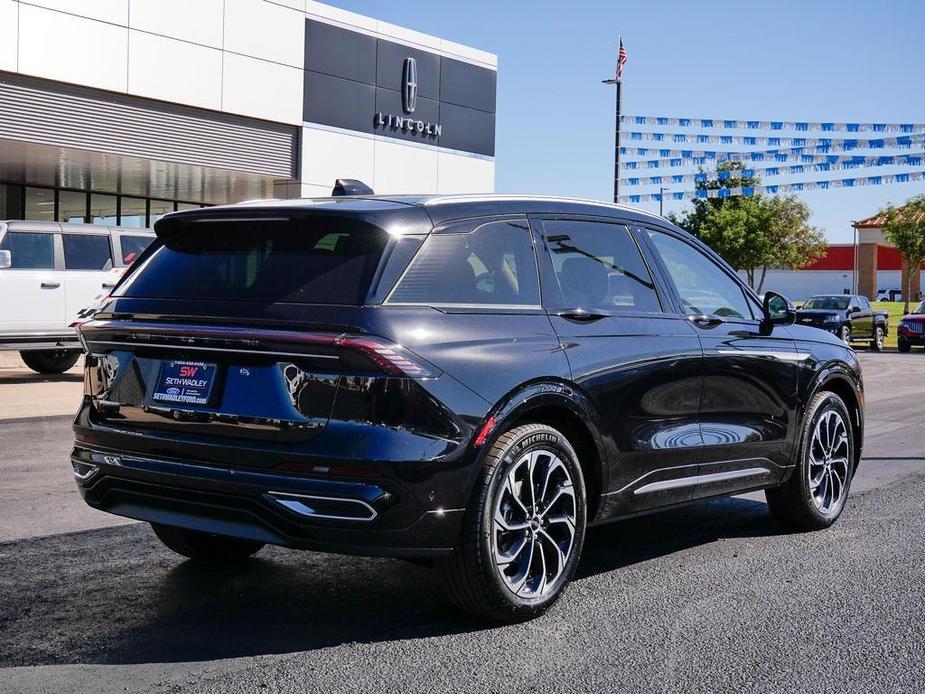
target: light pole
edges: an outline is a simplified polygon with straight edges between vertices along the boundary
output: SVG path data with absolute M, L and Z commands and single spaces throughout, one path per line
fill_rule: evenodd
M 667 188 L 663 187 L 659 187 L 659 216 L 664 216 L 663 212 L 664 206 L 664 196 Z

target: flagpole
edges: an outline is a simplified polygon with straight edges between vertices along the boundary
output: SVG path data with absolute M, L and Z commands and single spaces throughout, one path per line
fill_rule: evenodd
M 615 139 L 614 170 L 614 186 L 613 199 L 614 203 L 618 203 L 619 195 L 620 162 L 621 130 L 621 106 L 622 80 L 616 80 Z
M 620 54 L 622 45 L 622 37 L 618 35 L 617 50 L 618 48 L 614 77 L 610 79 L 602 80 L 602 83 L 610 85 L 612 84 L 616 87 L 615 110 L 615 135 L 614 170 L 613 199 L 614 203 L 618 202 L 619 196 L 620 161 L 621 129 L 621 110 L 622 105 L 621 101 L 622 87 L 620 58 Z

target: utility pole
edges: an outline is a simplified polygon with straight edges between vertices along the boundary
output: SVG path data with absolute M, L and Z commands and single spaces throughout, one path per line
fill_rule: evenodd
M 627 61 L 627 55 L 622 43 L 622 37 L 618 37 L 618 48 L 616 68 L 614 78 L 602 80 L 603 84 L 616 85 L 615 114 L 615 130 L 614 173 L 613 198 L 614 203 L 618 202 L 619 196 L 621 129 L 621 104 L 622 70 L 623 66 Z

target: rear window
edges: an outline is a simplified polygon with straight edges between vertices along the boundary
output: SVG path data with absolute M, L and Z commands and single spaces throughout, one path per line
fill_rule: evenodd
M 108 270 L 112 268 L 112 256 L 109 236 L 77 234 L 63 234 L 63 244 L 65 268 L 69 270 Z
M 129 265 L 136 260 L 139 255 L 149 246 L 154 239 L 148 236 L 121 235 L 120 242 L 122 257 L 122 261 L 124 265 Z
M 387 233 L 376 227 L 356 220 L 319 218 L 299 221 L 254 220 L 230 222 L 203 222 L 188 224 L 157 243 L 154 251 L 117 291 L 118 296 L 156 298 L 217 299 L 328 304 L 362 304 L 389 237 Z

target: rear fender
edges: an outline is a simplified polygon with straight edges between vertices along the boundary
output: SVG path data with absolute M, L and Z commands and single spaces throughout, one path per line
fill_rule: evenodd
M 579 421 L 589 435 L 594 447 L 595 458 L 591 470 L 597 495 L 609 489 L 609 468 L 606 461 L 610 460 L 613 447 L 601 433 L 603 429 L 598 411 L 584 393 L 572 384 L 559 380 L 545 380 L 527 383 L 508 393 L 489 411 L 476 429 L 470 446 L 478 463 L 471 468 L 470 478 L 467 482 L 467 498 L 471 493 L 486 453 L 501 434 L 517 425 L 529 422 L 545 421 L 559 413 L 573 421 Z M 590 508 L 599 510 L 597 500 L 589 498 Z

